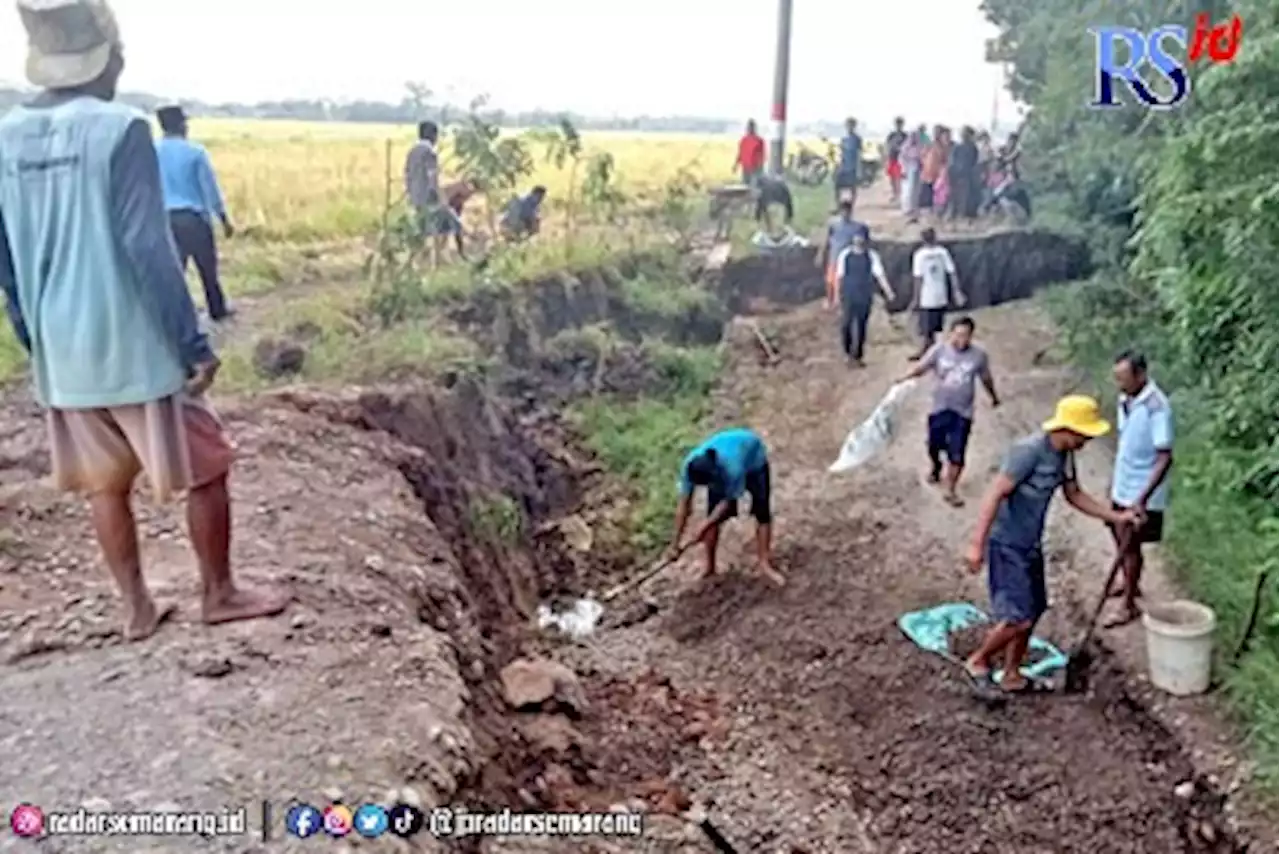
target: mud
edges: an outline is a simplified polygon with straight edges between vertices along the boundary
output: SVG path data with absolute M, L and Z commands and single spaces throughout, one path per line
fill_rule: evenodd
M 939 240 L 953 255 L 962 286 L 969 300 L 967 308 L 992 306 L 1027 297 L 1046 285 L 1085 278 L 1093 271 L 1087 247 L 1083 242 L 1052 233 L 1032 230 L 1007 232 L 977 237 L 961 237 Z M 825 294 L 824 273 L 817 266 L 816 247 L 779 255 L 750 257 L 729 261 L 719 274 L 717 292 L 733 313 L 756 311 L 768 304 L 787 308 L 819 299 Z M 911 257 L 920 244 L 884 240 L 874 244 L 884 264 L 887 277 L 896 294 L 890 310 L 901 311 L 908 307 L 912 292 Z

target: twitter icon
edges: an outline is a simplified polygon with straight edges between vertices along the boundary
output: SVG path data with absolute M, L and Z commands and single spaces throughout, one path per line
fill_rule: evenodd
M 375 838 L 380 836 L 388 830 L 389 824 L 389 815 L 383 807 L 372 804 L 365 804 L 359 808 L 355 814 L 354 821 L 355 829 L 358 834 L 367 838 Z

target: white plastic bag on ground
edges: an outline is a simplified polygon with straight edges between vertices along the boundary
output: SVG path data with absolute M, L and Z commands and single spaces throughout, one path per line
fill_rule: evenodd
M 890 388 L 869 417 L 849 433 L 841 449 L 839 457 L 829 468 L 829 472 L 836 473 L 848 471 L 864 463 L 887 448 L 894 435 L 897 410 L 917 382 L 913 379 L 896 384 Z

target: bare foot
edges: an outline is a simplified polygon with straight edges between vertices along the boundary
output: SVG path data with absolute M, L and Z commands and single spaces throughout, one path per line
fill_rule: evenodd
M 1110 629 L 1119 628 L 1130 624 L 1138 619 L 1141 615 L 1141 612 L 1136 606 L 1123 608 L 1117 616 L 1103 624 L 1103 629 Z
M 953 507 L 958 508 L 963 507 L 965 503 L 963 499 L 953 492 L 949 492 L 944 495 L 945 502 Z
M 770 564 L 765 563 L 760 566 L 761 573 L 772 583 L 779 587 L 784 587 L 786 584 L 786 579 Z
M 167 604 L 157 607 L 154 602 L 149 602 L 145 607 L 136 610 L 130 614 L 125 623 L 123 630 L 123 636 L 126 641 L 134 642 L 143 640 L 153 635 L 161 625 L 168 621 L 176 612 L 176 606 L 172 604 Z
M 216 624 L 274 616 L 284 611 L 293 597 L 282 591 L 266 589 L 236 588 L 227 596 L 218 600 L 206 599 L 203 605 L 203 621 L 207 624 Z

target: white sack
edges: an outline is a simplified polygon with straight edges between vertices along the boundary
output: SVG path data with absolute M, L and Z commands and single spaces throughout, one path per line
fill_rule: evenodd
M 838 458 L 829 468 L 829 472 L 836 473 L 848 471 L 864 463 L 887 448 L 895 433 L 897 412 L 916 382 L 914 378 L 897 384 L 890 388 L 869 417 L 848 434 Z

